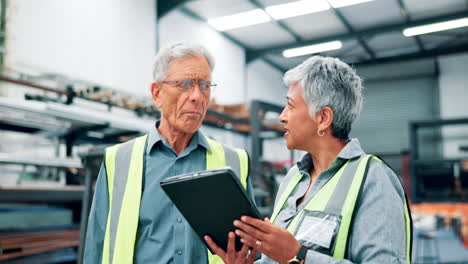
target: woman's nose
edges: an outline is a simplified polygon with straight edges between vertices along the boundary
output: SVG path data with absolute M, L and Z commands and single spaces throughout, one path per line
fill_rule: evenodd
M 287 112 L 286 114 L 287 110 L 286 107 L 285 107 L 279 117 L 279 121 L 282 123 L 286 123 L 287 122 L 286 115 L 287 117 Z

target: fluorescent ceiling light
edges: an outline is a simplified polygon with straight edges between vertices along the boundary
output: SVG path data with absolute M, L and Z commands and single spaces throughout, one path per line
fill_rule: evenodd
M 328 1 L 334 9 L 335 8 L 339 8 L 347 6 L 354 5 L 367 2 L 373 1 L 375 0 L 328 0 Z
M 231 15 L 216 18 L 208 19 L 208 23 L 216 29 L 220 31 L 224 31 L 228 30 L 247 26 L 251 25 L 258 24 L 270 21 L 270 16 L 261 9 L 257 9 L 248 11 Z
M 415 27 L 407 28 L 403 30 L 403 35 L 407 37 L 424 34 L 441 31 L 458 28 L 464 27 L 468 26 L 468 17 L 466 18 L 458 19 L 449 21 L 431 24 L 420 26 Z
M 299 56 L 316 53 L 333 50 L 339 49 L 343 46 L 341 41 L 331 41 L 333 42 L 329 42 L 306 46 L 298 48 L 288 49 L 283 51 L 283 56 L 287 58 Z
M 375 0 L 302 0 L 271 6 L 265 8 L 265 11 L 261 9 L 257 9 L 221 17 L 208 19 L 208 23 L 216 29 L 220 31 L 224 31 L 267 22 L 271 20 L 271 17 L 277 20 L 309 14 L 324 11 L 330 9 L 330 5 L 336 8 L 351 5 L 372 1 Z
M 273 17 L 273 18 L 278 20 L 307 14 L 312 13 L 328 10 L 330 6 L 326 0 L 303 0 L 282 4 L 266 7 L 265 11 Z

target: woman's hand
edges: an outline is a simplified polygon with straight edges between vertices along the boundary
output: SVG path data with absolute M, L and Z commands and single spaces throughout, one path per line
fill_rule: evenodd
M 215 254 L 222 258 L 226 264 L 251 264 L 254 260 L 257 252 L 258 251 L 254 249 L 249 252 L 249 247 L 244 243 L 242 248 L 238 253 L 235 249 L 235 235 L 233 232 L 229 232 L 228 236 L 228 240 L 227 253 L 222 248 L 218 247 L 214 241 L 208 236 L 204 237 L 206 241 Z
M 286 263 L 291 259 L 295 257 L 299 251 L 301 245 L 290 232 L 271 223 L 267 218 L 263 221 L 247 216 L 242 216 L 240 221 L 238 220 L 234 221 L 234 225 L 239 228 L 234 232 L 239 236 L 240 236 L 243 243 L 261 252 L 270 258 L 280 263 Z

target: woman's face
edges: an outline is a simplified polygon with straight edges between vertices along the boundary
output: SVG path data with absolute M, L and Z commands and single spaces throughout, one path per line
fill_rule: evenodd
M 303 90 L 299 82 L 297 82 L 289 87 L 287 95 L 287 103 L 279 118 L 284 125 L 285 132 L 284 137 L 286 141 L 287 148 L 291 150 L 294 149 L 306 151 L 309 151 L 315 140 L 317 128 L 316 121 L 310 116 L 308 107 L 303 97 Z

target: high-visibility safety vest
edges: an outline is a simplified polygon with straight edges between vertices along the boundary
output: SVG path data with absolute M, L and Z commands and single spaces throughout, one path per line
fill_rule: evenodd
M 371 158 L 377 161 L 384 162 L 378 158 L 370 155 L 362 155 L 358 158 L 348 160 L 335 174 L 290 222 L 287 228 L 288 231 L 295 235 L 299 242 L 310 248 L 331 256 L 338 260 L 345 258 L 350 229 L 353 219 L 353 214 L 357 200 L 364 184 L 366 177 L 369 160 Z M 274 209 L 271 218 L 273 223 L 302 176 L 296 164 L 289 170 L 285 179 L 290 179 L 283 189 L 282 193 L 278 193 Z M 410 264 L 412 243 L 412 222 L 407 200 L 405 197 L 405 221 L 406 243 L 406 261 Z M 310 235 L 321 233 L 327 233 L 314 236 L 311 240 Z M 316 230 L 310 227 L 317 223 Z
M 126 263 L 124 264 L 133 263 L 135 242 L 138 224 L 140 205 L 142 190 L 142 182 L 144 171 L 145 150 L 148 134 L 123 143 L 107 148 L 105 154 L 105 163 L 107 175 L 109 199 L 109 209 L 106 229 L 103 248 L 102 263 L 105 264 Z M 230 148 L 208 138 L 207 139 L 212 151 L 206 150 L 206 170 L 221 168 L 229 165 L 239 177 L 242 185 L 246 190 L 248 173 L 248 156 L 245 150 Z M 213 255 L 207 249 L 209 263 L 224 263 L 220 257 Z

